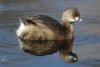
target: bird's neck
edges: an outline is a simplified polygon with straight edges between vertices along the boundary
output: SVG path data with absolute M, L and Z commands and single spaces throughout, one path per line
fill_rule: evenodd
M 74 38 L 73 37 L 73 31 L 74 33 L 72 24 L 69 23 L 71 22 L 63 22 L 63 27 L 67 28 L 66 29 L 67 38 L 70 39 Z
M 62 25 L 66 28 L 72 28 L 73 27 L 71 23 L 66 21 L 67 22 L 62 22 L 63 24 Z

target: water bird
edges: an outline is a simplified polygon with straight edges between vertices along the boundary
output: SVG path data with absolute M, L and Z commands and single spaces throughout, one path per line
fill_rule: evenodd
M 72 23 L 74 23 L 76 21 L 81 21 L 80 16 L 80 14 L 77 8 L 67 8 L 63 13 L 61 19 L 61 23 L 60 23 L 56 20 L 51 17 L 44 15 L 38 15 L 31 18 L 26 18 L 26 20 L 24 23 L 20 18 L 20 25 L 18 29 L 17 30 L 17 34 L 16 32 L 17 36 L 21 39 L 34 40 L 60 40 L 73 39 L 73 28 Z

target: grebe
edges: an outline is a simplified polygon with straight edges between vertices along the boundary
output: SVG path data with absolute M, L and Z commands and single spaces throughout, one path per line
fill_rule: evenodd
M 17 28 L 17 33 L 16 33 L 18 37 L 18 38 L 26 40 L 64 40 L 71 39 L 75 38 L 73 36 L 73 28 L 72 23 L 76 21 L 81 21 L 80 16 L 80 14 L 77 8 L 73 8 L 74 7 L 70 8 L 67 8 L 63 13 L 61 19 L 61 23 L 60 23 L 56 20 L 51 17 L 44 15 L 38 15 L 31 18 L 26 18 L 26 21 L 24 22 L 20 19 L 21 24 L 20 25 L 18 29 Z

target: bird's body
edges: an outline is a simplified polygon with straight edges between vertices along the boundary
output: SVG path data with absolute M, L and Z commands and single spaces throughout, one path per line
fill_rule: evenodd
M 72 32 L 71 31 L 71 27 L 66 28 L 66 27 L 63 26 L 63 25 L 53 18 L 45 15 L 38 15 L 36 16 L 35 16 L 31 18 L 27 18 L 26 20 L 27 21 L 23 23 L 23 21 L 19 28 L 19 30 L 17 30 L 17 34 L 19 35 L 19 38 L 23 39 L 26 40 L 24 39 L 29 40 L 64 40 L 68 39 L 67 35 L 68 37 L 68 33 L 74 33 Z M 18 32 L 22 31 L 21 32 L 21 33 Z

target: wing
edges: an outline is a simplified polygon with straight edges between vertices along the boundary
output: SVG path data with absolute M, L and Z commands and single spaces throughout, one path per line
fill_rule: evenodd
M 58 21 L 51 17 L 44 15 L 38 15 L 31 18 L 27 18 L 27 20 L 26 18 L 27 24 L 32 24 L 36 25 L 36 23 L 39 27 L 39 25 L 43 25 L 47 27 L 53 31 L 57 33 L 61 33 L 65 32 L 65 29 Z

